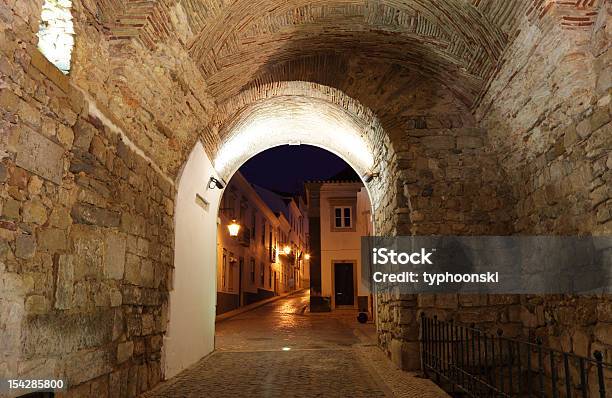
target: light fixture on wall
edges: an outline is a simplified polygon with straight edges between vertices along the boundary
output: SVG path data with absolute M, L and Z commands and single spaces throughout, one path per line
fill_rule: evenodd
M 377 172 L 368 172 L 361 178 L 367 183 L 371 182 L 373 179 L 379 177 L 379 173 Z
M 284 245 L 283 252 L 285 255 L 289 255 L 291 253 L 291 249 L 290 246 L 286 245 L 285 247 Z
M 208 183 L 208 187 L 209 189 L 213 189 L 215 188 L 220 189 L 220 190 L 224 188 L 224 183 L 214 177 L 211 176 Z
M 238 236 L 241 226 L 237 223 L 235 219 L 227 226 L 229 231 L 230 236 L 234 237 Z
M 304 255 L 304 259 L 307 260 L 311 259 L 310 258 L 310 254 L 308 253 L 307 253 Z

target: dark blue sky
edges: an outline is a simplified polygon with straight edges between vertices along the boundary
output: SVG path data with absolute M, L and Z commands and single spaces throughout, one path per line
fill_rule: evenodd
M 267 150 L 248 160 L 239 170 L 249 182 L 277 191 L 296 193 L 301 191 L 302 183 L 306 180 L 326 179 L 349 167 L 343 160 L 330 152 L 317 147 L 306 145 L 284 145 Z

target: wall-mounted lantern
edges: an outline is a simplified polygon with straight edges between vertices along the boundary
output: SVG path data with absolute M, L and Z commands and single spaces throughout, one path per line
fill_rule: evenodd
M 308 253 L 307 253 L 304 255 L 304 259 L 307 260 L 311 259 L 310 258 L 310 254 Z
M 286 245 L 285 247 L 284 245 L 283 252 L 285 255 L 289 255 L 291 253 L 291 249 L 289 245 Z
M 227 226 L 229 231 L 230 236 L 234 237 L 238 236 L 241 226 L 235 221 L 237 220 L 232 220 L 232 222 Z

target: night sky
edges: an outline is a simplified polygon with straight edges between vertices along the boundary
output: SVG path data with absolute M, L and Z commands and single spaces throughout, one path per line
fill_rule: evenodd
M 347 163 L 332 153 L 317 147 L 306 145 L 283 145 L 265 151 L 248 160 L 239 170 L 249 182 L 272 190 L 289 193 L 298 193 L 302 191 L 302 183 L 306 180 L 326 179 L 349 167 Z

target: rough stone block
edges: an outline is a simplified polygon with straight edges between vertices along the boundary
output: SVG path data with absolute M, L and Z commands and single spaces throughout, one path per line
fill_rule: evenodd
M 436 304 L 436 308 L 450 309 L 454 309 L 458 307 L 458 298 L 456 294 L 436 294 L 435 302 Z
M 93 125 L 81 118 L 79 118 L 76 123 L 74 127 L 74 140 L 73 145 L 78 148 L 84 151 L 88 151 L 93 137 L 97 133 L 97 129 Z
M 155 329 L 155 319 L 152 314 L 142 314 L 142 334 L 144 335 L 148 335 L 152 333 Z
M 595 338 L 600 342 L 606 345 L 612 346 L 612 323 L 600 323 L 595 326 L 594 332 Z
M 57 184 L 61 183 L 63 172 L 63 161 L 64 149 L 59 145 L 51 141 L 47 138 L 27 128 L 23 128 L 21 132 L 19 140 L 19 148 L 15 162 L 18 166 L 38 175 L 45 179 L 53 182 Z
M 20 220 L 20 212 L 21 206 L 20 202 L 12 198 L 7 198 L 3 205 L 1 209 L 1 213 L 3 218 L 11 220 Z
M 72 223 L 72 219 L 69 212 L 67 208 L 63 207 L 54 207 L 49 218 L 49 226 L 54 227 L 61 229 L 67 229 Z
M 585 138 L 592 133 L 590 121 L 589 119 L 585 119 L 578 123 L 576 127 L 576 131 L 581 138 Z
M 102 346 L 111 342 L 113 322 L 113 311 L 109 309 L 90 313 L 80 313 L 70 314 L 58 312 L 30 317 L 25 321 L 23 331 L 23 354 L 25 359 L 34 357 L 59 355 Z
M 38 236 L 38 246 L 42 249 L 54 252 L 65 250 L 67 247 L 67 240 L 65 231 L 53 228 L 49 228 L 44 230 L 39 231 Z
M 99 279 L 103 274 L 103 268 L 104 250 L 105 244 L 103 235 L 98 231 L 90 227 L 77 228 L 76 226 L 72 228 L 71 236 L 73 236 L 75 261 L 74 262 L 74 272 L 75 280 L 82 280 L 89 277 Z
M 8 173 L 7 169 L 5 165 L 0 163 L 0 183 L 3 183 L 7 181 L 8 177 Z
M 47 211 L 45 207 L 40 200 L 33 200 L 27 202 L 23 204 L 23 214 L 22 221 L 28 223 L 32 223 L 42 225 L 47 221 Z
M 30 51 L 31 59 L 31 65 L 52 81 L 58 87 L 63 91 L 66 92 L 69 90 L 70 85 L 68 77 L 65 75 L 54 65 L 38 50 Z
M 111 279 L 122 279 L 124 274 L 126 249 L 126 240 L 123 234 L 113 233 L 111 232 L 106 235 L 104 257 L 104 277 Z
M 111 288 L 109 293 L 110 295 L 110 303 L 111 307 L 116 307 L 121 305 L 122 303 L 122 296 L 121 292 L 117 289 L 115 288 Z
M 474 136 L 460 136 L 458 137 L 457 138 L 457 149 L 471 149 L 480 148 L 483 146 L 483 142 L 482 138 Z
M 392 362 L 401 369 L 405 371 L 412 371 L 420 369 L 420 347 L 419 342 L 404 342 L 393 338 L 389 347 Z
M 117 352 L 116 356 L 117 360 L 117 364 L 120 364 L 130 359 L 133 353 L 134 349 L 134 342 L 132 341 L 127 341 L 125 342 L 119 343 L 117 347 Z
M 6 112 L 13 112 L 11 113 L 17 112 L 19 104 L 22 100 L 9 89 L 3 89 L 0 93 L 0 107 Z
M 73 262 L 74 258 L 72 255 L 60 255 L 58 261 L 58 266 L 55 297 L 55 307 L 59 309 L 68 309 L 72 307 L 72 302 L 74 282 L 74 266 Z
M 126 258 L 125 269 L 125 280 L 130 283 L 140 286 L 142 283 L 141 269 L 140 262 L 140 258 L 136 256 L 131 254 L 127 254 Z
M 74 134 L 72 129 L 62 124 L 60 124 L 57 131 L 57 137 L 59 142 L 69 149 L 72 147 L 74 139 Z
M 599 303 L 598 302 L 597 308 L 598 320 L 602 322 L 612 322 L 612 300 L 606 300 Z
M 128 369 L 121 369 L 110 374 L 109 379 L 109 398 L 119 398 L 127 396 L 127 385 Z
M 486 308 L 481 310 L 461 311 L 458 315 L 458 321 L 466 324 L 486 322 L 497 322 L 497 313 L 494 309 L 490 308 Z
M 120 213 L 118 212 L 100 208 L 87 204 L 79 203 L 72 208 L 71 215 L 75 222 L 83 224 L 98 225 L 104 227 L 118 227 L 121 219 Z
M 419 294 L 417 299 L 418 305 L 421 308 L 433 307 L 435 302 L 435 295 L 433 294 Z
M 572 336 L 572 349 L 573 353 L 577 355 L 586 357 L 590 357 L 590 336 L 584 332 L 580 330 L 576 330 Z
M 37 247 L 35 238 L 33 236 L 29 235 L 22 234 L 17 236 L 16 241 L 16 248 L 15 253 L 16 257 L 24 259 L 30 259 L 34 257 Z
M 141 267 L 140 269 L 142 285 L 146 287 L 154 287 L 155 281 L 155 271 L 153 263 L 147 259 L 143 259 L 141 262 Z
M 451 136 L 443 135 L 439 135 L 437 136 L 427 136 L 421 138 L 421 142 L 426 149 L 437 150 L 447 150 L 455 148 L 455 138 Z
M 590 125 L 591 131 L 595 131 L 604 125 L 610 122 L 610 116 L 607 107 L 601 107 L 596 110 L 591 116 L 590 121 Z
M 36 130 L 40 129 L 41 125 L 41 118 L 40 111 L 33 106 L 28 103 L 24 101 L 20 101 L 18 108 L 18 114 L 21 120 Z
M 112 363 L 113 356 L 107 347 L 91 351 L 81 351 L 70 355 L 66 360 L 66 374 L 68 382 L 72 385 L 80 384 L 86 381 L 94 379 L 104 374 L 111 372 L 113 368 Z
M 146 221 L 143 217 L 131 214 L 124 212 L 121 217 L 121 228 L 122 232 L 126 232 L 135 235 L 140 236 L 144 236 L 146 228 Z
M 469 307 L 480 306 L 485 306 L 487 303 L 487 295 L 471 294 L 459 294 L 458 299 L 461 306 Z
M 26 312 L 29 314 L 45 314 L 49 309 L 49 303 L 45 296 L 39 295 L 32 295 L 27 298 L 25 304 Z

